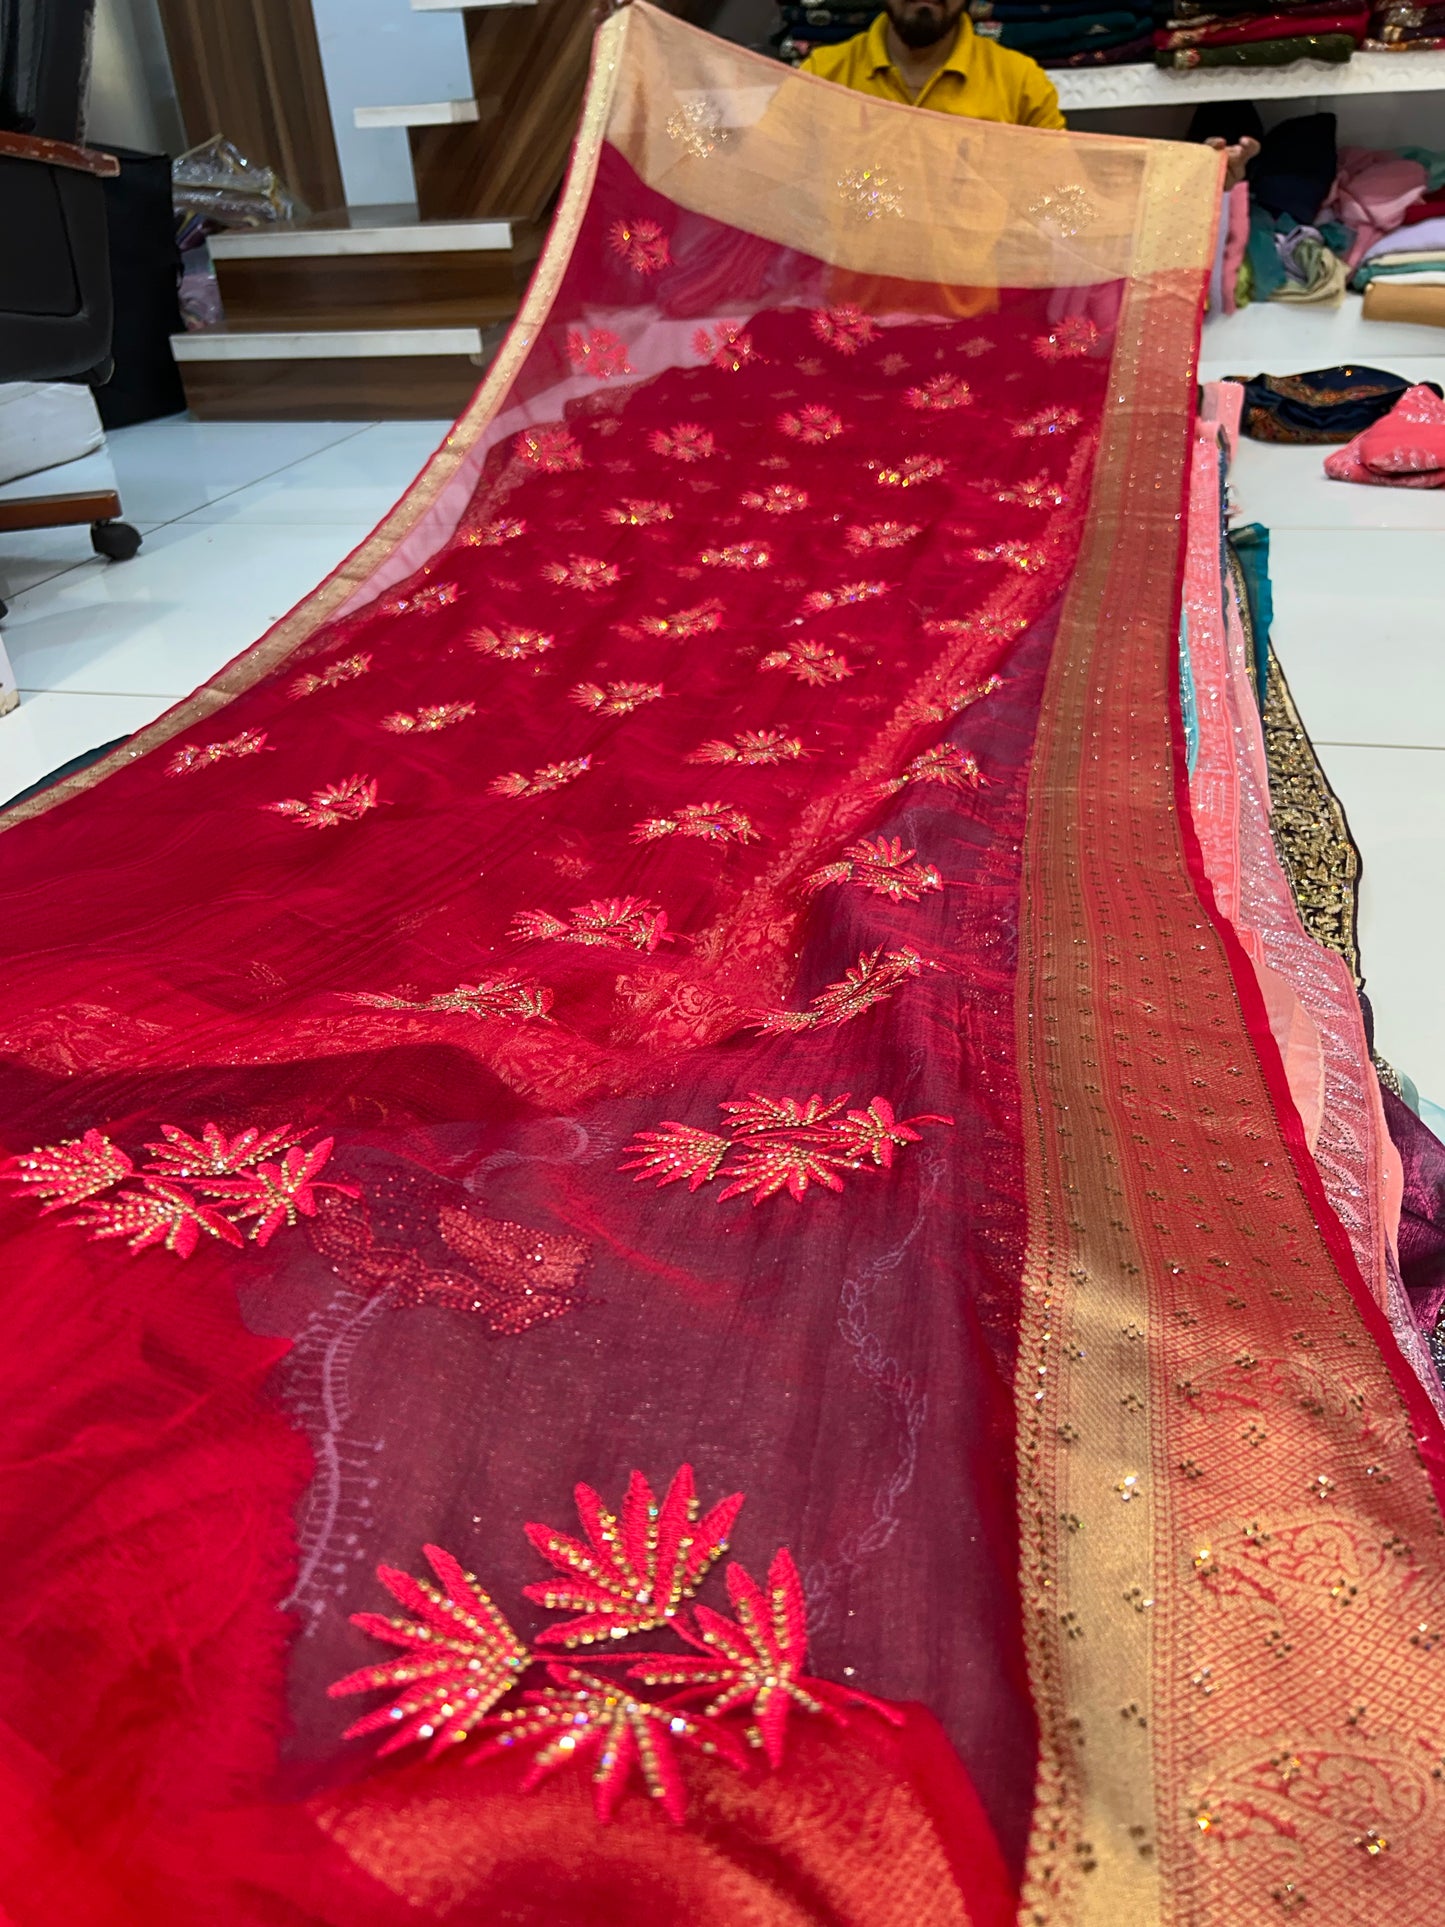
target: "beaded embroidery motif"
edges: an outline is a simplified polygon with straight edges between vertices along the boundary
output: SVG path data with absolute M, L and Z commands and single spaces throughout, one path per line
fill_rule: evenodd
M 570 920 L 545 911 L 523 911 L 516 914 L 508 934 L 516 941 L 563 941 L 589 946 L 631 947 L 651 954 L 661 944 L 675 941 L 667 927 L 667 913 L 644 898 L 629 896 L 593 900 L 570 910 Z
M 970 385 L 961 377 L 947 373 L 934 376 L 904 392 L 903 399 L 906 405 L 916 410 L 944 411 L 970 405 L 973 399 Z
M 831 409 L 821 404 L 806 404 L 794 412 L 787 412 L 780 416 L 777 424 L 782 433 L 809 445 L 823 444 L 843 432 L 843 420 Z
M 541 572 L 545 579 L 557 586 L 569 588 L 590 594 L 615 585 L 621 577 L 617 566 L 593 557 L 573 555 L 565 562 L 549 562 L 544 564 Z
M 467 545 L 476 547 L 497 546 L 520 537 L 526 532 L 527 522 L 522 518 L 498 518 L 469 531 L 462 538 Z
M 579 469 L 583 466 L 583 454 L 568 428 L 561 425 L 542 425 L 521 431 L 515 439 L 514 448 L 520 460 L 528 466 L 544 473 L 557 473 Z
M 631 834 L 634 842 L 647 842 L 674 835 L 710 841 L 748 843 L 759 838 L 746 814 L 721 802 L 700 802 L 679 806 L 670 816 L 647 819 L 637 824 Z
M 177 776 L 210 767 L 220 761 L 258 753 L 266 747 L 267 733 L 263 730 L 246 730 L 231 738 L 204 744 L 185 744 L 174 753 L 166 767 L 166 775 Z
M 306 672 L 291 683 L 289 693 L 295 698 L 302 698 L 323 689 L 336 687 L 369 671 L 372 659 L 370 653 L 361 652 L 334 661 L 318 672 Z
M 806 1011 L 772 1010 L 759 1012 L 753 1021 L 757 1028 L 768 1034 L 792 1033 L 847 1023 L 875 1005 L 889 1000 L 898 988 L 927 969 L 937 968 L 910 948 L 885 952 L 881 945 L 871 952 L 861 954 L 842 979 L 828 986 L 810 1000 L 811 1008 Z
M 1051 405 L 1016 425 L 1012 432 L 1017 437 L 1060 434 L 1079 425 L 1082 418 L 1075 409 Z
M 847 658 L 822 644 L 809 641 L 794 641 L 786 649 L 772 652 L 762 658 L 758 667 L 765 671 L 785 669 L 799 681 L 821 687 L 842 680 L 853 674 Z
M 582 1538 L 528 1522 L 527 1538 L 555 1570 L 553 1578 L 523 1588 L 534 1603 L 575 1616 L 544 1629 L 530 1651 L 473 1575 L 439 1546 L 422 1548 L 438 1583 L 381 1565 L 376 1575 L 410 1617 L 353 1614 L 353 1624 L 402 1655 L 348 1674 L 328 1688 L 332 1698 L 381 1690 L 388 1701 L 349 1726 L 346 1738 L 385 1733 L 380 1755 L 423 1742 L 431 1759 L 476 1735 L 486 1737 L 467 1756 L 474 1764 L 517 1746 L 539 1743 L 520 1785 L 525 1792 L 573 1759 L 592 1758 L 595 1811 L 605 1824 L 635 1774 L 674 1824 L 685 1817 L 685 1788 L 676 1748 L 700 1751 L 745 1768 L 748 1741 L 775 1771 L 783 1764 L 787 1721 L 793 1713 L 816 1714 L 845 1726 L 855 1705 L 901 1725 L 902 1712 L 869 1694 L 806 1676 L 806 1603 L 796 1565 L 786 1547 L 773 1555 L 764 1588 L 736 1561 L 727 1566 L 727 1593 L 736 1618 L 689 1603 L 725 1549 L 744 1496 L 736 1493 L 701 1512 L 690 1464 L 681 1466 L 660 1500 L 636 1470 L 615 1515 L 585 1483 L 575 1488 Z M 659 1627 L 671 1632 L 692 1652 L 616 1651 L 617 1641 Z M 619 1665 L 642 1685 L 681 1688 L 658 1701 L 594 1669 Z M 554 1659 L 547 1648 L 596 1646 L 585 1667 Z M 522 1688 L 523 1676 L 541 1666 L 547 1686 Z M 751 1716 L 741 1730 L 728 1722 L 738 1713 Z
M 494 779 L 489 787 L 493 794 L 511 798 L 529 797 L 554 791 L 573 781 L 591 767 L 591 756 L 584 756 L 540 767 L 529 774 L 518 771 L 509 772 Z
M 972 754 L 945 743 L 922 753 L 909 763 L 899 777 L 882 785 L 887 792 L 895 792 L 912 782 L 929 782 L 956 789 L 978 789 L 988 784 Z
M 688 465 L 709 458 L 716 452 L 713 434 L 696 423 L 679 423 L 670 430 L 654 430 L 649 437 L 649 445 L 653 453 Z
M 648 218 L 630 222 L 619 219 L 612 224 L 608 234 L 609 246 L 632 269 L 645 276 L 655 273 L 670 263 L 671 257 L 667 238 L 659 225 Z
M 381 726 L 391 732 L 400 734 L 437 732 L 469 718 L 475 714 L 475 704 L 469 700 L 419 706 L 416 712 L 395 712 L 382 719 Z
M 729 742 L 715 738 L 688 754 L 689 762 L 735 764 L 747 766 L 764 766 L 801 758 L 805 753 L 802 741 L 779 730 L 742 731 Z
M 761 570 L 771 565 L 771 552 L 765 543 L 745 541 L 713 549 L 703 549 L 698 558 L 704 566 L 730 568 L 740 570 Z
M 758 359 L 751 336 L 744 330 L 732 324 L 720 322 L 715 325 L 715 335 L 700 327 L 691 339 L 693 349 L 700 359 L 725 372 L 738 372 L 747 364 Z
M 260 807 L 311 827 L 324 828 L 355 821 L 377 805 L 377 780 L 357 774 L 315 791 L 309 800 L 288 798 Z
M 575 370 L 600 380 L 635 373 L 628 359 L 626 345 L 615 333 L 605 329 L 597 329 L 588 334 L 576 329 L 567 331 L 566 344 L 568 359 Z
M 646 703 L 660 699 L 666 693 L 661 683 L 625 682 L 612 682 L 605 685 L 583 682 L 574 686 L 569 693 L 570 699 L 584 708 L 601 715 L 622 715 L 630 713 Z
M 672 639 L 688 640 L 716 630 L 721 624 L 723 612 L 722 604 L 714 599 L 700 604 L 665 615 L 640 618 L 635 628 L 643 634 Z
M 850 526 L 846 533 L 847 546 L 855 553 L 876 549 L 891 549 L 903 546 L 922 532 L 921 526 L 889 520 L 868 524 Z
M 1051 362 L 1086 355 L 1098 345 L 1102 337 L 1097 324 L 1084 316 L 1069 316 L 1058 323 L 1045 334 L 1035 338 L 1033 344 L 1035 352 L 1042 358 Z
M 940 891 L 944 883 L 935 865 L 915 863 L 916 850 L 904 848 L 900 837 L 864 839 L 846 847 L 842 859 L 813 873 L 802 886 L 810 894 L 837 882 L 851 883 L 895 902 L 916 902 L 923 894 Z
M 673 519 L 674 511 L 668 503 L 650 500 L 625 499 L 621 505 L 609 507 L 604 510 L 604 518 L 615 524 L 625 526 L 649 526 Z
M 554 999 L 551 989 L 526 979 L 502 977 L 484 979 L 477 984 L 463 984 L 420 1000 L 379 993 L 346 993 L 347 1001 L 362 1006 L 427 1014 L 464 1014 L 481 1019 L 514 1019 L 523 1022 L 546 1018 Z
M 472 636 L 472 646 L 482 653 L 504 660 L 521 660 L 544 652 L 553 646 L 554 639 L 551 635 L 538 631 L 501 626 L 498 630 L 483 627 Z
M 814 311 L 809 319 L 812 331 L 821 342 L 846 356 L 855 355 L 861 347 L 871 343 L 879 333 L 878 325 L 855 304 L 845 303 L 830 309 Z
M 877 478 L 880 485 L 908 488 L 936 478 L 945 472 L 948 463 L 941 458 L 919 454 L 905 458 L 895 466 L 883 466 L 878 469 Z

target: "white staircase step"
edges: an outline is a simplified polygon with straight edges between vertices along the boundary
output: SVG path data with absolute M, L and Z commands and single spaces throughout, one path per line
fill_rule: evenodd
M 463 124 L 477 122 L 482 118 L 480 103 L 474 98 L 396 105 L 357 106 L 354 110 L 354 124 L 359 129 Z
M 212 235 L 207 245 L 216 260 L 267 260 L 353 257 L 367 255 L 422 254 L 509 251 L 514 243 L 511 223 L 500 220 L 450 220 L 422 221 L 414 208 L 376 210 L 374 219 L 363 218 L 370 211 L 351 209 L 349 221 L 328 226 L 320 223 L 289 225 Z
M 454 12 L 536 5 L 538 0 L 409 0 L 413 11 L 450 11 Z
M 177 363 L 356 359 L 390 357 L 464 356 L 479 357 L 485 352 L 480 328 L 474 326 L 406 329 L 307 330 L 211 330 L 171 336 L 171 346 Z

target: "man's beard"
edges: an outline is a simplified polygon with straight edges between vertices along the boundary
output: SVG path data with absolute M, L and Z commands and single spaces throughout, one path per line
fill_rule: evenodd
M 930 9 L 898 17 L 890 13 L 890 20 L 899 39 L 908 48 L 918 51 L 934 46 L 954 29 L 956 23 L 949 20 L 943 11 Z

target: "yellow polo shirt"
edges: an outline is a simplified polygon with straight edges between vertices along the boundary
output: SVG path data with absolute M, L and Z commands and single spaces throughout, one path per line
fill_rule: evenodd
M 1044 69 L 1029 57 L 978 36 L 968 15 L 962 16 L 950 56 L 914 98 L 890 58 L 886 43 L 887 15 L 881 13 L 868 30 L 839 45 L 816 48 L 802 64 L 802 70 L 867 94 L 928 109 L 985 120 L 1052 129 L 1065 127 L 1055 88 Z

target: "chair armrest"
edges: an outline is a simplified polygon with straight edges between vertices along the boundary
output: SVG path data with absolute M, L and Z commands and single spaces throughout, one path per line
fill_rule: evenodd
M 31 160 L 46 165 L 65 168 L 103 178 L 116 177 L 120 171 L 120 163 L 114 155 L 60 141 L 0 130 L 0 157 Z

